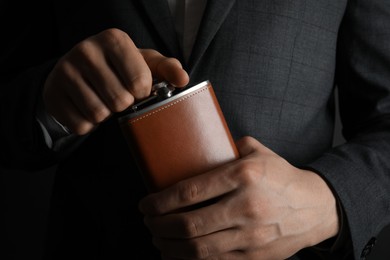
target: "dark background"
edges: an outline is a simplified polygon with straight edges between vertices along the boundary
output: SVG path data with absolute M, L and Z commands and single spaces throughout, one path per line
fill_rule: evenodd
M 43 244 L 45 237 L 46 227 L 52 183 L 54 178 L 53 169 L 49 169 L 45 171 L 30 173 L 15 171 L 5 171 L 0 168 L 0 248 L 0 260 L 30 260 L 41 259 L 43 251 Z M 368 258 L 368 260 L 390 260 L 390 225 L 380 233 L 377 244 Z M 344 142 L 340 134 L 340 124 L 338 120 L 335 135 L 335 145 Z M 5 242 L 1 241 L 5 234 Z

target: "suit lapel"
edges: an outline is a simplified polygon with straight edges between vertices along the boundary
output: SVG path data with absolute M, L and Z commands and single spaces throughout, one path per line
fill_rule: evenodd
M 145 11 L 148 17 L 156 30 L 155 29 L 156 33 L 160 38 L 162 42 L 168 50 L 170 54 L 176 57 L 182 57 L 179 46 L 173 22 L 173 19 L 168 5 L 167 0 L 138 0 L 139 3 Z
M 221 26 L 234 4 L 236 0 L 209 0 L 200 26 L 196 42 L 195 42 L 191 56 L 189 60 L 188 68 L 191 70 L 195 67 L 201 58 L 214 37 L 218 30 Z
M 191 70 L 194 68 L 201 58 L 230 11 L 236 0 L 209 0 L 206 7 L 195 44 L 187 67 Z M 183 60 L 176 34 L 171 13 L 170 12 L 168 4 L 166 0 L 138 0 L 139 3 L 145 11 L 148 17 L 156 29 L 156 32 L 159 36 L 161 40 L 173 56 L 178 57 Z

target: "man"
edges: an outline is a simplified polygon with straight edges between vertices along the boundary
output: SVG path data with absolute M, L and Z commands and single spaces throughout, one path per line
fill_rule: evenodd
M 199 1 L 194 9 L 178 1 L 114 1 L 73 1 L 6 3 L 5 9 L 14 14 L 5 31 L 8 39 L 1 55 L 2 164 L 12 168 L 35 169 L 58 165 L 53 197 L 47 259 L 67 259 L 75 256 L 86 259 L 155 259 L 161 255 L 165 259 L 352 259 L 365 258 L 375 242 L 375 237 L 389 221 L 390 184 L 388 155 L 390 150 L 389 114 L 390 110 L 389 36 L 390 6 L 383 1 L 344 0 L 276 1 Z M 240 153 L 240 159 L 209 172 L 181 182 L 161 192 L 147 195 L 138 172 L 118 126 L 117 114 L 149 94 L 153 79 L 166 80 L 178 88 L 207 79 L 211 81 Z M 334 86 L 339 88 L 339 100 L 346 144 L 331 148 L 334 122 Z M 214 202 L 192 211 L 182 211 L 186 207 L 210 200 Z

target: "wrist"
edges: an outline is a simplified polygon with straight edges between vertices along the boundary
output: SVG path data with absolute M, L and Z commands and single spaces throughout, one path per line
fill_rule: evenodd
M 306 247 L 313 246 L 329 240 L 337 236 L 340 227 L 338 210 L 336 198 L 332 190 L 325 180 L 315 172 L 305 170 L 301 170 L 302 176 L 299 189 L 303 190 L 305 195 L 302 201 L 304 209 L 308 209 L 309 211 L 308 221 L 312 223 L 313 228 L 307 232 L 307 243 Z

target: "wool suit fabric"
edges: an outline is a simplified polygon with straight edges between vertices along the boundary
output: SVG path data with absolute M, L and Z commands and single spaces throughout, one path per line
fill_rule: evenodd
M 354 259 L 364 258 L 372 240 L 390 221 L 390 3 L 379 0 L 224 0 L 212 0 L 208 2 L 193 50 L 188 62 L 184 62 L 174 29 L 173 19 L 165 0 L 55 1 L 42 0 L 38 1 L 10 1 L 3 3 L 4 9 L 14 14 L 3 23 L 7 41 L 2 42 L 0 61 L 1 71 L 1 164 L 7 167 L 34 170 L 56 165 L 57 169 L 52 199 L 46 259 L 67 259 L 75 256 L 87 259 L 152 259 L 158 259 L 159 253 L 152 247 L 150 235 L 142 223 L 142 215 L 138 212 L 137 203 L 146 193 L 142 181 L 120 130 L 115 116 L 101 125 L 92 133 L 55 151 L 48 149 L 35 119 L 42 101 L 40 97 L 45 79 L 57 60 L 81 40 L 109 28 L 117 28 L 127 32 L 137 47 L 155 49 L 167 56 L 178 58 L 190 75 L 191 85 L 207 79 L 211 81 L 234 139 L 247 135 L 253 136 L 295 166 L 314 170 L 326 180 L 344 209 L 343 224 L 351 238 L 351 245 L 347 244 L 340 255 L 333 255 L 328 259 L 340 259 L 344 256 Z M 335 102 L 339 101 L 345 144 L 332 148 L 335 113 Z M 294 257 L 304 259 L 326 258 L 327 256 L 306 249 Z M 338 90 L 338 101 L 333 97 Z

